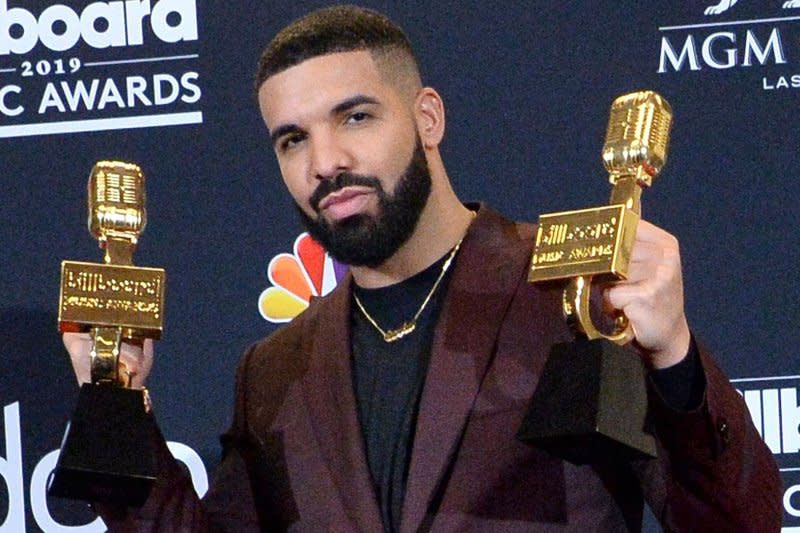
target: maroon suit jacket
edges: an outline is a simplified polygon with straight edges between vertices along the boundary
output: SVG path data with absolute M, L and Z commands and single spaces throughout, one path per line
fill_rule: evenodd
M 482 207 L 463 242 L 437 326 L 429 368 L 421 398 L 402 518 L 402 533 L 422 531 L 534 532 L 640 531 L 643 500 L 647 501 L 666 531 L 779 531 L 782 514 L 780 480 L 771 454 L 754 429 L 744 403 L 703 348 L 698 349 L 707 385 L 702 408 L 686 414 L 672 411 L 651 388 L 649 412 L 658 442 L 658 460 L 639 460 L 613 468 L 571 465 L 515 438 L 552 343 L 572 340 L 560 314 L 560 290 L 537 287 L 525 281 L 534 227 L 510 222 Z M 347 278 L 327 297 L 315 300 L 301 316 L 249 350 L 240 364 L 237 378 L 235 419 L 223 440 L 225 457 L 208 495 L 199 503 L 181 469 L 164 453 L 163 473 L 143 510 L 104 510 L 108 526 L 122 530 L 201 531 L 205 529 L 381 532 L 379 513 L 365 457 L 352 384 L 349 333 L 351 278 Z

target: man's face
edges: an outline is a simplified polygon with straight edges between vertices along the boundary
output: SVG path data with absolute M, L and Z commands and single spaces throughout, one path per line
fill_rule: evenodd
M 377 267 L 394 254 L 397 250 L 412 234 L 430 193 L 431 180 L 422 146 L 419 140 L 409 164 L 391 194 L 386 193 L 377 177 L 343 173 L 331 180 L 322 181 L 311 198 L 312 207 L 318 212 L 316 217 L 309 216 L 298 206 L 300 217 L 311 236 L 323 245 L 332 256 L 347 264 L 359 266 Z M 373 188 L 378 202 L 376 213 L 358 213 L 332 223 L 322 216 L 319 202 L 353 186 Z
M 259 90 L 259 101 L 264 119 L 268 127 L 284 180 L 299 208 L 303 220 L 310 232 L 337 259 L 353 265 L 377 266 L 394 253 L 412 233 L 430 192 L 431 182 L 423 150 L 416 131 L 413 110 L 413 95 L 402 95 L 381 76 L 368 52 L 346 52 L 313 58 L 268 79 Z

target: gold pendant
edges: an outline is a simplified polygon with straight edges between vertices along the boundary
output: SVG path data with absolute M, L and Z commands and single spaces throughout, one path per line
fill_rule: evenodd
M 383 335 L 384 341 L 388 343 L 394 342 L 413 332 L 416 326 L 415 322 L 404 322 L 403 325 L 398 328 L 386 331 Z

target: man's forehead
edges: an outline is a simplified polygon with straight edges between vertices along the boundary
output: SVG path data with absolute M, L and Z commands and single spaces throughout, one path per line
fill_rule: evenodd
M 368 94 L 381 101 L 380 95 L 391 88 L 381 75 L 369 51 L 355 51 L 335 53 L 311 58 L 270 77 L 262 85 L 259 90 L 259 103 L 269 127 L 273 127 L 276 121 L 290 120 L 292 116 L 308 112 L 328 112 L 341 101 L 357 94 Z

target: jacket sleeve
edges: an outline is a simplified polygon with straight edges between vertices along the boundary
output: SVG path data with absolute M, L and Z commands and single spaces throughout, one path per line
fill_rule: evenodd
M 654 389 L 650 390 L 650 416 L 658 446 L 658 461 L 644 462 L 637 467 L 649 505 L 666 531 L 731 531 L 767 533 L 780 531 L 782 518 L 782 488 L 778 469 L 771 452 L 755 429 L 744 401 L 731 385 L 705 348 L 697 345 L 706 385 L 703 403 L 695 410 L 683 412 L 672 409 Z
M 171 454 L 154 418 L 152 437 L 157 449 L 157 462 L 159 475 L 145 504 L 140 508 L 122 507 L 99 503 L 94 506 L 111 532 L 190 532 L 197 533 L 223 531 L 240 532 L 261 531 L 252 495 L 248 464 L 253 458 L 253 448 L 248 438 L 244 420 L 246 397 L 241 387 L 252 350 L 243 358 L 238 370 L 236 404 L 233 425 L 223 437 L 223 458 L 211 484 L 211 488 L 202 501 L 198 497 L 192 485 L 189 473 Z

